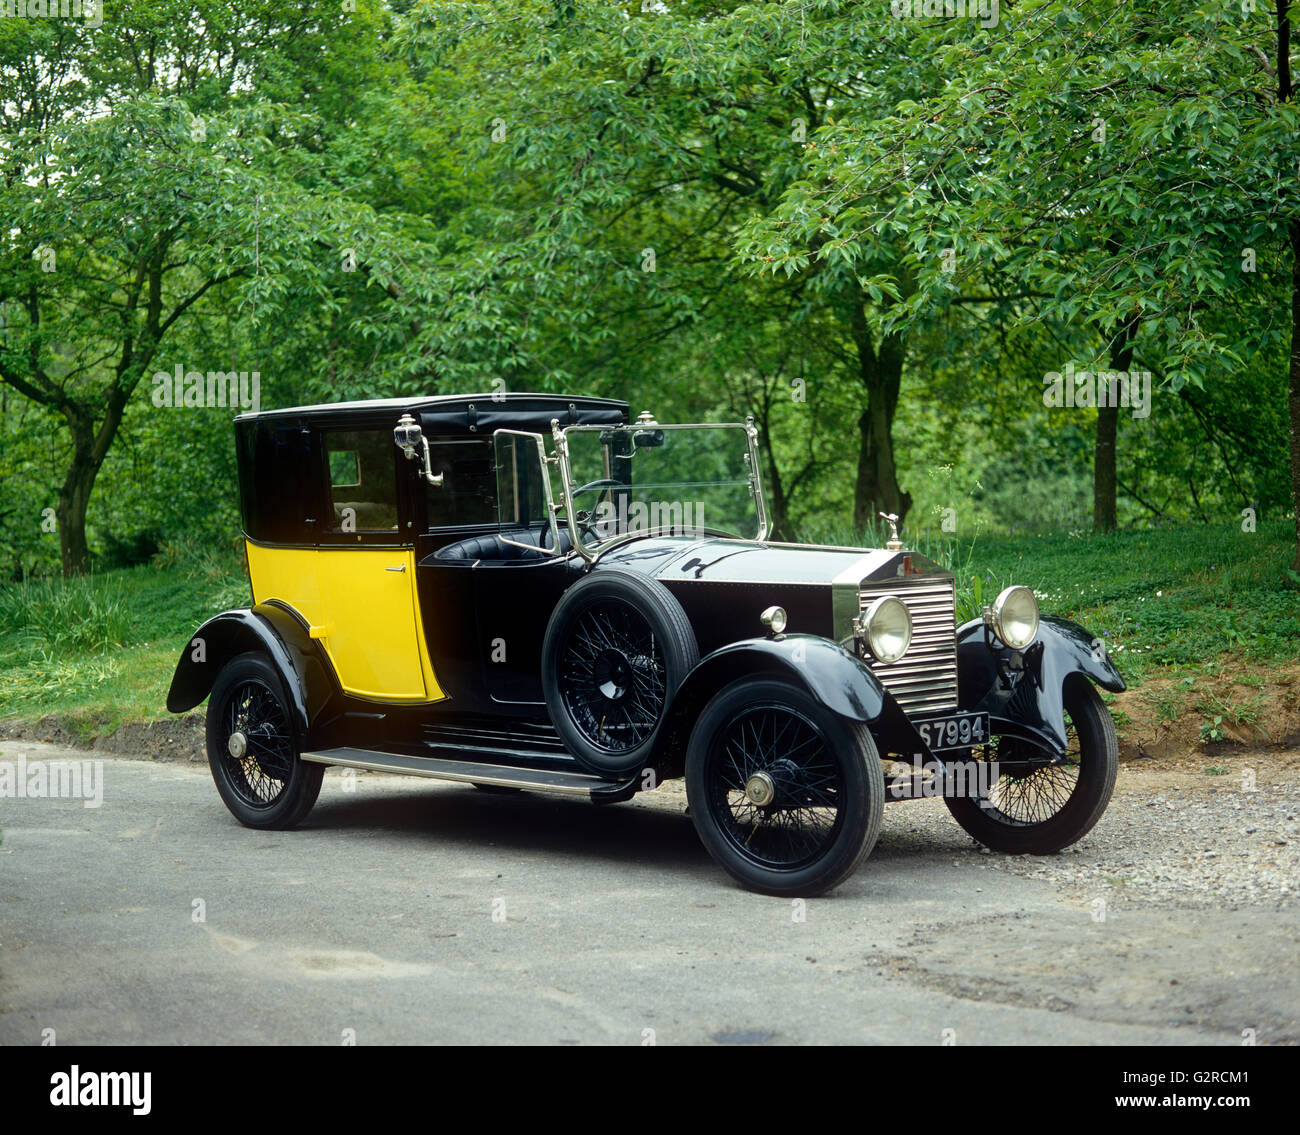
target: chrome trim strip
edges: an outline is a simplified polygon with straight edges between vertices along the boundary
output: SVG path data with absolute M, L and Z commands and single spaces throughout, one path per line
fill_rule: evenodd
M 572 483 L 569 465 L 569 453 L 566 434 L 557 417 L 551 421 L 552 437 L 556 452 L 556 458 L 561 478 L 561 488 L 566 518 L 566 525 L 570 533 L 572 548 L 577 551 L 588 564 L 594 563 L 596 556 L 584 546 L 580 538 L 570 488 Z M 552 517 L 556 506 L 552 504 Z M 549 493 L 549 469 L 547 480 Z
M 750 489 L 757 511 L 760 525 L 757 540 L 764 541 L 771 535 L 771 522 L 767 512 L 761 474 L 761 469 L 757 444 L 758 432 L 754 424 L 754 419 L 752 415 L 745 418 L 745 428 L 748 441 L 747 463 L 750 470 Z
M 636 429 L 637 423 L 615 426 L 570 426 L 561 428 L 558 419 L 553 419 L 551 424 L 560 473 L 565 512 L 573 546 L 589 564 L 613 548 L 644 537 L 663 533 L 640 532 L 614 538 L 594 550 L 589 550 L 583 546 L 579 537 L 571 493 L 572 479 L 570 470 L 567 436 L 570 432 L 598 432 L 610 429 Z M 767 512 L 761 476 L 757 444 L 758 433 L 751 416 L 744 423 L 726 422 L 702 423 L 653 423 L 655 428 L 661 430 L 688 429 L 743 429 L 746 435 L 747 443 L 746 464 L 749 470 L 750 492 L 755 504 L 759 525 L 756 537 L 751 541 L 732 533 L 704 529 L 693 533 L 737 539 L 747 542 L 765 543 L 772 530 Z
M 496 465 L 497 449 L 497 438 L 503 435 L 531 439 L 535 441 L 538 450 L 539 462 L 545 492 L 547 521 L 550 526 L 553 544 L 552 548 L 546 548 L 513 540 L 503 534 L 502 525 L 498 523 L 497 537 L 504 543 L 540 552 L 547 556 L 562 558 L 566 555 L 559 550 L 558 529 L 555 518 L 555 506 L 543 436 L 541 434 L 507 429 L 499 429 L 493 432 L 493 464 Z M 500 485 L 498 481 L 497 487 L 498 507 L 500 499 Z
M 584 783 L 559 783 L 536 779 L 503 775 L 507 770 L 502 766 L 478 766 L 482 768 L 496 768 L 502 771 L 482 773 L 453 771 L 439 767 L 421 767 L 413 762 L 419 758 L 409 758 L 413 763 L 408 764 L 393 755 L 376 752 L 368 753 L 364 750 L 344 750 L 362 756 L 340 755 L 340 750 L 327 750 L 319 752 L 304 752 L 299 755 L 305 761 L 326 765 L 463 783 L 479 783 L 571 795 L 590 796 L 593 788 L 602 787 L 611 783 L 594 776 L 586 777 Z M 566 774 L 548 774 L 559 780 Z
M 863 553 L 832 579 L 832 639 L 839 643 L 854 636 L 853 622 L 861 612 L 859 589 L 873 561 L 878 561 L 879 551 Z

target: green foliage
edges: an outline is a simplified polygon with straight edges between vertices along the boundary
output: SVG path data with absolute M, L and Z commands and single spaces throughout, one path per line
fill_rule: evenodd
M 1259 723 L 1261 707 L 1270 699 L 1270 695 L 1260 694 L 1241 702 L 1235 702 L 1231 699 L 1208 691 L 1197 704 L 1196 708 L 1207 720 L 1207 724 L 1201 727 L 1202 740 L 1220 741 L 1225 738 L 1224 722 L 1237 728 L 1248 724 L 1258 737 L 1267 738 Z
M 1212 673 L 1215 659 L 1226 652 L 1253 662 L 1293 662 L 1300 635 L 1300 595 L 1280 585 L 1290 549 L 1289 525 L 1271 521 L 1248 535 L 1238 526 L 1190 526 L 1116 533 L 1105 537 L 1067 533 L 957 537 L 925 530 L 907 536 L 907 546 L 955 573 L 958 621 L 975 617 L 1005 587 L 1017 583 L 1034 589 L 1043 613 L 1072 619 L 1102 638 L 1112 659 L 1131 684 L 1140 684 L 1147 673 L 1163 667 L 1194 667 Z M 883 546 L 886 535 L 873 528 L 858 533 L 842 526 L 805 531 L 805 539 L 856 546 Z M 1184 675 L 1170 706 L 1193 688 L 1196 678 Z
M 1008 288 L 1031 288 L 1035 302 L 1019 308 L 1019 319 L 1074 325 L 1085 319 L 1108 342 L 1135 315 L 1140 318 L 1145 356 L 1177 387 L 1239 365 L 1247 353 L 1288 330 L 1264 319 L 1223 328 L 1206 321 L 1221 305 L 1259 303 L 1296 202 L 1277 189 L 1293 172 L 1297 125 L 1294 107 L 1271 100 L 1273 78 L 1253 53 L 1269 26 L 1227 5 L 1177 7 L 1138 1 L 1103 11 L 1080 10 L 1064 0 L 1023 3 L 995 30 L 956 20 L 907 21 L 909 57 L 933 59 L 952 80 L 877 116 L 851 104 L 818 133 L 809 175 L 791 186 L 773 217 L 751 221 L 742 250 L 756 271 L 770 272 L 836 258 L 868 259 L 883 238 L 903 241 L 912 292 L 882 318 L 894 324 L 951 304 L 962 292 L 1000 277 Z M 898 287 L 897 272 L 868 276 L 878 288 Z M 1259 264 L 1243 271 L 1243 249 L 1255 248 Z
M 779 534 L 858 539 L 868 409 L 890 399 L 897 480 L 913 496 L 907 538 L 956 566 L 963 613 L 975 612 L 1014 565 L 970 560 L 987 536 L 1081 532 L 1091 526 L 1095 410 L 1045 407 L 1043 375 L 1106 361 L 1136 315 L 1135 363 L 1154 373 L 1149 417 L 1119 416 L 1119 522 L 1131 531 L 1201 522 L 1218 532 L 1251 505 L 1264 525 L 1292 511 L 1286 408 L 1290 264 L 1283 233 L 1295 213 L 1296 106 L 1275 99 L 1275 29 L 1264 6 L 1077 5 L 1061 0 L 1005 4 L 996 28 L 968 19 L 895 19 L 887 3 L 565 2 L 377 4 L 139 1 L 93 30 L 75 21 L 0 20 L 0 526 L 0 579 L 52 571 L 65 530 L 47 528 L 72 470 L 98 462 L 85 533 L 93 567 L 138 564 L 181 541 L 225 545 L 238 529 L 230 408 L 155 406 L 152 376 L 182 370 L 258 372 L 262 408 L 396 393 L 546 389 L 621 396 L 669 421 L 756 417 Z M 1163 659 L 1193 658 L 1197 626 L 1161 626 L 1167 605 L 1149 603 L 1121 633 L 1150 636 Z M 1295 622 L 1280 610 L 1275 632 L 1214 615 L 1197 623 L 1213 641 L 1285 641 Z M 871 386 L 888 344 L 903 355 L 899 390 Z M 102 453 L 88 460 L 70 435 L 92 439 L 120 415 Z M 1270 568 L 1269 587 L 1296 595 L 1300 576 Z
M 0 587 L 0 634 L 12 635 L 28 649 L 46 655 L 80 655 L 109 652 L 123 643 L 128 625 L 128 613 L 122 592 L 100 577 L 85 576 L 69 580 L 43 580 Z
M 36 580 L 0 587 L 0 668 L 6 679 L 0 686 L 0 718 L 75 711 L 100 724 L 114 725 L 124 718 L 158 717 L 164 714 L 166 693 L 178 655 L 192 630 L 218 610 L 249 605 L 248 582 L 233 552 L 168 545 L 160 556 L 169 566 L 150 565 L 73 578 Z

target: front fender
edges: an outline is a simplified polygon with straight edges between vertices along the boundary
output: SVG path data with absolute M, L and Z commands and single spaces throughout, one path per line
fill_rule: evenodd
M 707 702 L 718 690 L 738 679 L 750 676 L 777 676 L 792 681 L 833 712 L 841 716 L 866 723 L 877 721 L 886 710 L 888 696 L 878 678 L 865 663 L 830 640 L 810 634 L 791 634 L 768 638 L 753 638 L 733 642 L 709 654 L 692 669 L 675 693 L 654 761 L 662 768 L 680 765 L 692 725 Z
M 222 667 L 233 657 L 249 651 L 263 654 L 280 674 L 301 739 L 309 737 L 311 724 L 334 694 L 331 678 L 305 628 L 289 612 L 269 604 L 261 604 L 254 608 L 230 610 L 214 616 L 197 629 L 181 653 L 166 700 L 168 710 L 176 714 L 191 709 L 208 696 Z
M 718 649 L 699 662 L 683 682 L 674 701 L 674 708 L 685 702 L 702 704 L 713 692 L 737 678 L 760 672 L 771 672 L 792 680 L 827 708 L 841 716 L 863 722 L 874 722 L 883 712 L 886 694 L 878 678 L 864 662 L 834 642 L 816 635 L 791 634 L 774 637 L 742 640 Z
M 1082 675 L 1105 689 L 1116 692 L 1125 690 L 1127 685 L 1096 637 L 1072 621 L 1050 616 L 1042 618 L 1034 642 L 1022 652 L 1010 649 L 991 636 L 986 645 L 984 622 L 976 618 L 957 629 L 958 693 L 959 707 L 964 710 L 989 712 L 994 733 L 1005 733 L 1044 743 L 1057 752 L 1065 747 L 1064 690 L 1072 675 Z

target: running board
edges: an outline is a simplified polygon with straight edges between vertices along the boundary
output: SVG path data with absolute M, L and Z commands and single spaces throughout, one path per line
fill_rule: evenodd
M 613 782 L 585 772 L 534 768 L 431 757 L 420 757 L 347 747 L 340 747 L 316 752 L 302 752 L 301 759 L 315 763 L 457 782 L 482 784 L 587 797 L 596 803 L 616 802 L 630 798 L 636 791 L 639 775 L 626 782 Z

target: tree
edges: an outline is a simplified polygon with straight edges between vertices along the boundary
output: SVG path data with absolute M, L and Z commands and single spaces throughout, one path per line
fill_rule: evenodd
M 336 115 L 334 130 L 346 130 L 345 108 L 359 81 L 373 77 L 377 20 L 371 12 L 344 14 L 333 4 L 301 6 L 270 2 L 241 6 L 157 0 L 133 6 L 130 21 L 93 28 L 78 20 L 0 22 L 0 71 L 6 86 L 0 122 L 0 381 L 63 418 L 71 445 L 56 507 L 63 572 L 68 575 L 87 570 L 86 513 L 98 473 L 120 430 L 127 404 L 145 379 L 177 368 L 200 377 L 200 391 L 185 384 L 185 399 L 213 397 L 211 377 L 265 371 L 257 357 L 179 360 L 166 353 L 179 332 L 215 299 L 245 320 L 325 297 L 343 245 L 353 243 L 384 296 L 395 259 L 415 266 L 419 254 L 402 255 L 404 232 L 315 168 L 331 137 L 316 111 Z M 304 99 L 317 110 L 293 111 L 277 99 Z
M 1079 359 L 1081 370 L 1148 368 L 1165 376 L 1172 392 L 1217 381 L 1286 332 L 1270 322 L 1210 327 L 1210 317 L 1267 278 L 1256 270 L 1285 256 L 1300 208 L 1295 191 L 1296 111 L 1289 85 L 1287 8 L 1280 0 L 1275 27 L 1269 14 L 1228 5 L 1181 8 L 1146 1 L 1104 8 L 1055 0 L 1027 0 L 994 32 L 968 25 L 966 35 L 954 36 L 949 21 L 915 22 L 912 53 L 931 57 L 952 82 L 875 119 L 848 111 L 817 133 L 817 157 L 771 217 L 752 222 L 748 254 L 757 265 L 801 267 L 810 253 L 854 257 L 885 239 L 907 244 L 910 294 L 878 317 L 881 332 L 910 328 L 957 302 L 965 290 L 1000 280 L 1002 294 L 1019 294 L 1018 320 L 1074 329 L 1065 363 L 1080 349 L 1099 352 Z M 1098 416 L 1095 523 L 1102 530 L 1114 524 L 1113 407 Z M 897 285 L 898 273 L 884 272 L 867 279 L 881 289 Z M 1293 475 L 1300 431 L 1292 424 Z M 1292 406 L 1297 355 L 1292 346 Z
M 450 110 L 444 129 L 446 151 L 489 172 L 490 193 L 453 218 L 448 238 L 458 250 L 444 261 L 438 319 L 424 324 L 427 348 L 442 375 L 508 374 L 511 382 L 555 387 L 579 375 L 609 382 L 611 364 L 620 383 L 649 372 L 667 337 L 718 343 L 711 311 L 753 312 L 755 295 L 769 311 L 786 313 L 783 325 L 766 318 L 726 333 L 738 343 L 760 332 L 778 346 L 792 337 L 827 336 L 841 349 L 823 355 L 836 366 L 814 380 L 854 391 L 855 518 L 860 526 L 881 510 L 905 514 L 911 500 L 898 481 L 892 433 L 908 351 L 906 330 L 881 331 L 872 317 L 898 301 L 899 287 L 863 286 L 864 276 L 901 275 L 902 245 L 885 238 L 849 257 L 835 254 L 745 282 L 737 259 L 742 225 L 769 214 L 812 153 L 807 141 L 835 109 L 854 107 L 865 118 L 942 81 L 941 73 L 898 50 L 907 33 L 896 19 L 866 22 L 858 5 L 837 0 L 743 5 L 695 0 L 665 6 L 529 0 L 505 11 L 487 4 L 449 3 L 416 10 L 397 38 Z M 740 352 L 723 346 L 713 369 Z

